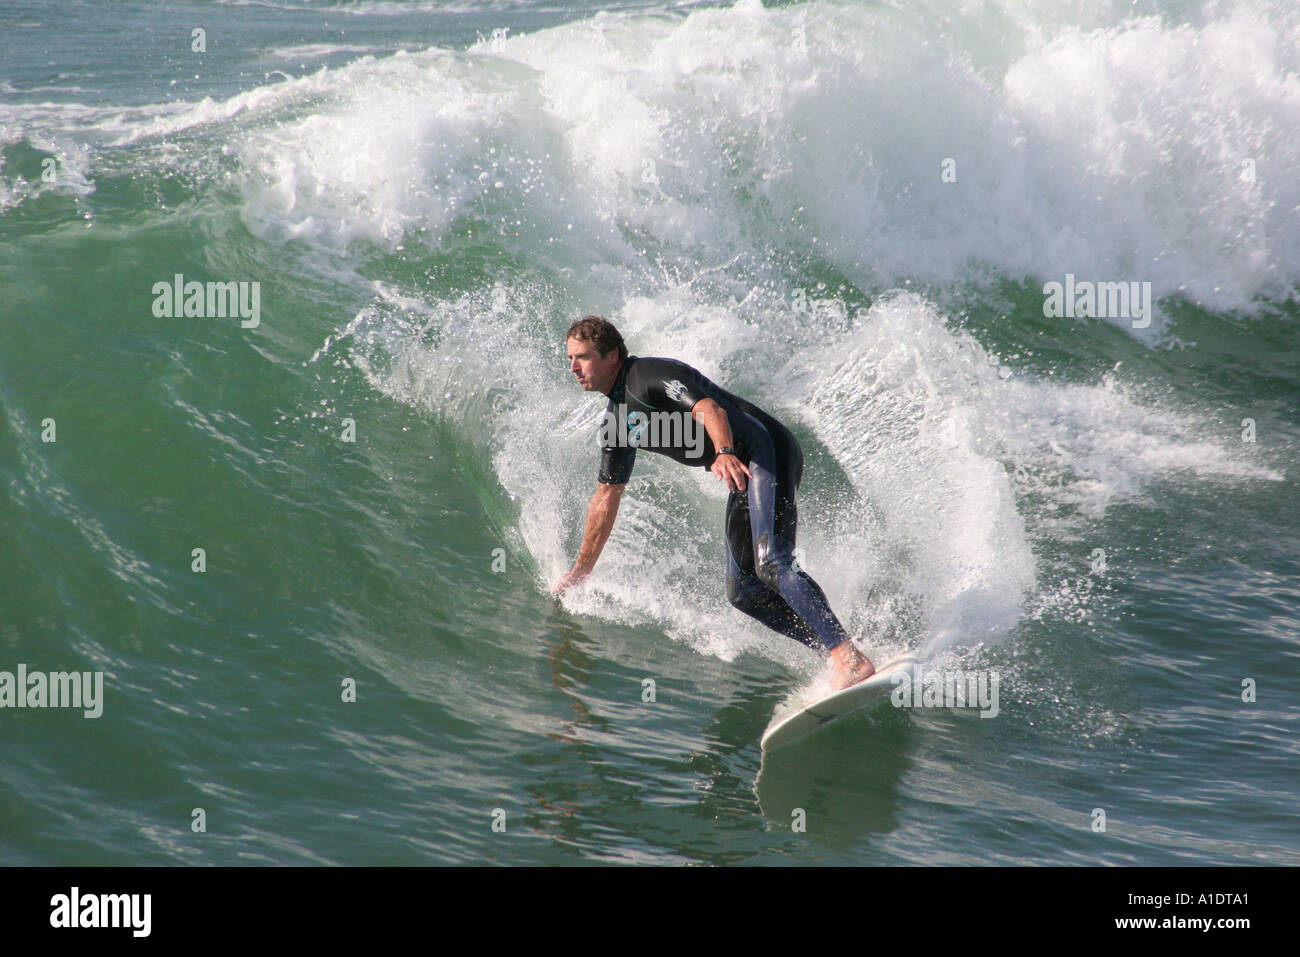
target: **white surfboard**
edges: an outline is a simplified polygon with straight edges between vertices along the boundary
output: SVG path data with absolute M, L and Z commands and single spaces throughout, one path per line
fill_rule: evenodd
M 850 716 L 870 709 L 888 700 L 896 685 L 895 678 L 902 673 L 908 673 L 914 677 L 922 659 L 912 654 L 901 654 L 884 663 L 876 673 L 864 681 L 833 693 L 803 707 L 797 707 L 773 720 L 761 738 L 760 746 L 763 751 L 770 751 L 796 743 Z

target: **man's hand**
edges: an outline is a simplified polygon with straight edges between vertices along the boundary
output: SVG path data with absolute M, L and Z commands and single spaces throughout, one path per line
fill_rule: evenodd
M 627 483 L 615 484 L 598 483 L 588 507 L 584 538 L 572 570 L 563 576 L 552 588 L 552 594 L 558 595 L 567 588 L 579 583 L 589 576 L 611 532 L 618 512 L 620 499 Z
M 752 474 L 740 459 L 733 454 L 718 455 L 710 467 L 710 471 L 732 491 L 743 491 L 746 486 L 746 477 L 752 478 Z
M 696 402 L 692 409 L 692 417 L 704 426 L 715 449 L 731 448 L 733 438 L 726 411 L 712 399 L 705 397 Z M 741 460 L 733 454 L 716 456 L 709 470 L 732 491 L 743 491 L 746 486 L 746 478 L 752 478 L 751 473 Z
M 564 575 L 551 589 L 553 595 L 559 596 L 565 589 L 578 584 L 586 578 L 591 573 L 586 570 L 580 570 L 574 569 Z

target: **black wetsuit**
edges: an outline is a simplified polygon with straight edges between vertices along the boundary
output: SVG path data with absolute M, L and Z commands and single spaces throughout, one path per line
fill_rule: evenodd
M 816 582 L 793 562 L 797 520 L 796 495 L 803 467 L 802 453 L 794 436 L 774 417 L 712 382 L 690 366 L 672 359 L 629 356 L 622 366 L 611 390 L 600 434 L 603 448 L 598 480 L 606 484 L 625 484 L 630 477 L 638 447 L 664 454 L 681 463 L 710 468 L 717 454 L 704 426 L 692 418 L 691 410 L 700 399 L 710 398 L 726 412 L 736 454 L 752 473 L 744 491 L 731 491 L 726 509 L 727 589 L 731 604 L 775 630 L 814 648 L 833 649 L 848 637 Z

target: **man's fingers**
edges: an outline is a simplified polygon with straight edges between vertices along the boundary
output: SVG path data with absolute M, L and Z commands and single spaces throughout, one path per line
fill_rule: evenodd
M 738 461 L 734 464 L 730 463 L 716 463 L 711 470 L 718 480 L 724 482 L 730 491 L 743 491 L 745 484 L 742 475 L 752 478 L 752 474 L 743 464 Z
M 551 589 L 552 593 L 557 595 L 566 589 L 577 585 L 586 579 L 590 573 L 589 572 L 577 573 L 571 571 L 563 576 Z
M 741 475 L 749 475 L 748 470 L 741 464 L 726 463 L 723 467 L 723 474 L 718 477 L 724 479 L 730 491 L 743 491 L 745 482 Z

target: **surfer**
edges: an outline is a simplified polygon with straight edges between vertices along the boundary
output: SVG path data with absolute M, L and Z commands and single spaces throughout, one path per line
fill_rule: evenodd
M 664 454 L 681 463 L 708 468 L 729 490 L 725 525 L 728 599 L 735 607 L 783 635 L 828 652 L 832 663 L 831 685 L 838 690 L 866 679 L 875 672 L 872 662 L 855 648 L 817 583 L 793 561 L 797 518 L 796 495 L 803 468 L 801 448 L 787 428 L 763 410 L 718 386 L 689 365 L 672 359 L 631 356 L 617 328 L 601 317 L 587 316 L 573 323 L 565 337 L 570 369 L 584 390 L 604 393 L 609 399 L 601 429 L 602 451 L 597 487 L 588 507 L 583 541 L 573 567 L 552 587 L 555 594 L 588 578 L 613 528 L 622 494 L 631 475 L 638 447 Z

